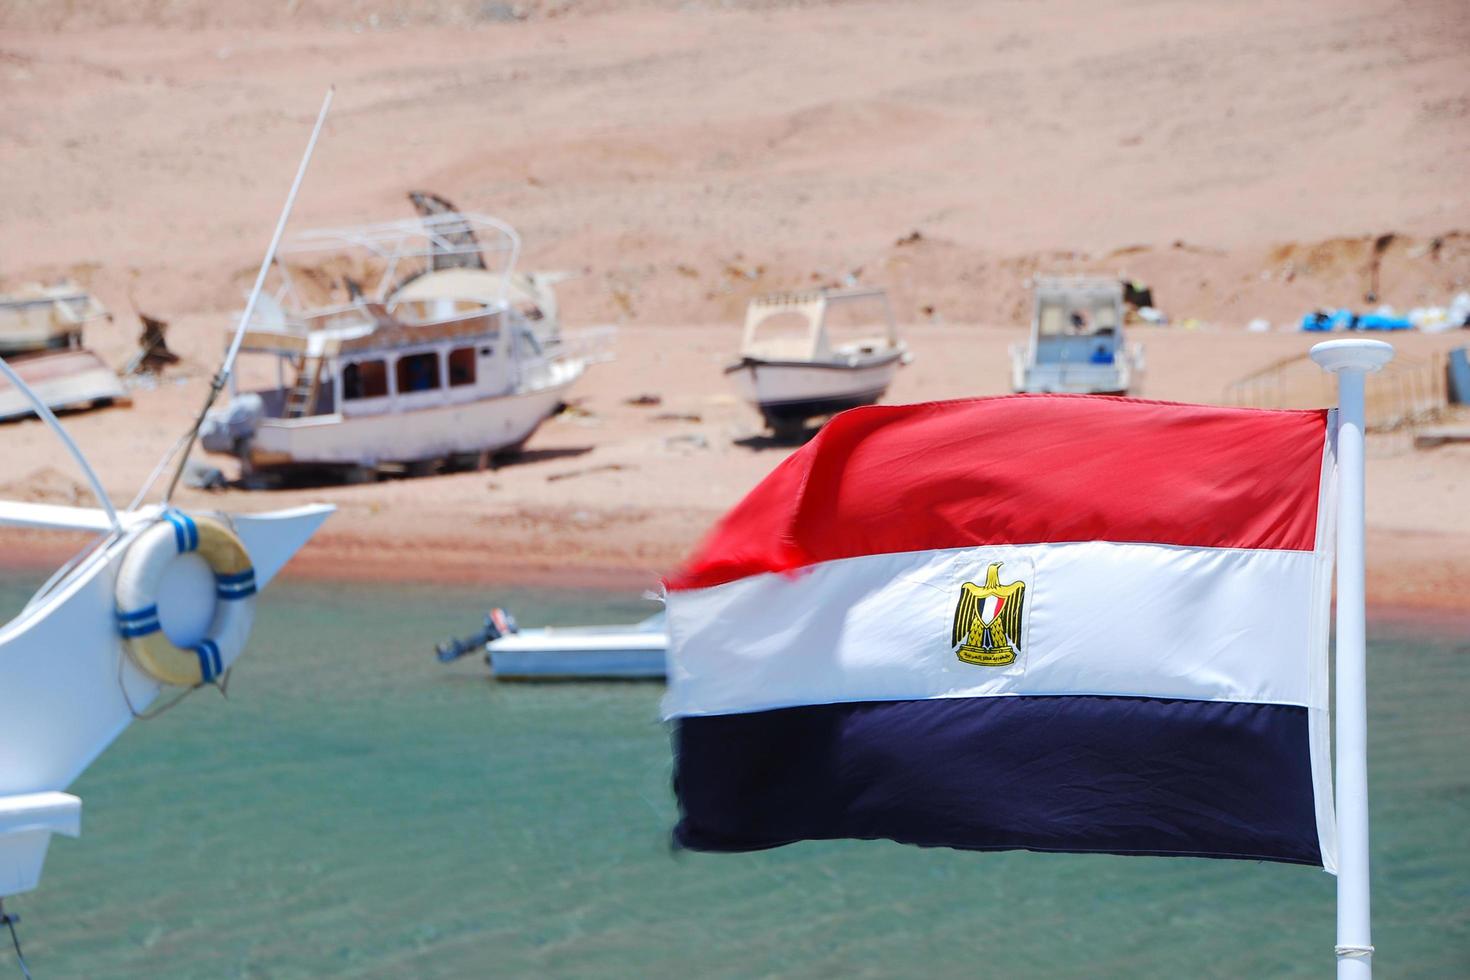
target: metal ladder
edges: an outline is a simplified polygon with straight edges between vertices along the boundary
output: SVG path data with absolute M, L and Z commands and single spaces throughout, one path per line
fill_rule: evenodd
M 294 386 L 287 396 L 284 413 L 286 418 L 300 418 L 309 414 L 317 401 L 324 364 L 324 357 L 304 357 Z

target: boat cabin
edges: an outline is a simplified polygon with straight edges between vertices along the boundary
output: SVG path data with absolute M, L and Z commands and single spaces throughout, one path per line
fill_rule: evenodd
M 85 324 L 96 319 L 110 319 L 110 314 L 95 297 L 72 282 L 67 282 L 48 288 L 33 283 L 11 294 L 0 295 L 0 357 L 52 349 L 80 348 L 82 344 L 82 331 Z
M 523 324 L 508 325 L 506 310 L 489 308 L 446 310 L 438 300 L 390 304 L 362 304 L 359 308 L 333 311 L 310 317 L 304 332 L 248 330 L 240 350 L 276 356 L 277 387 L 256 390 L 266 418 L 289 419 L 323 415 L 356 416 L 389 413 L 483 399 L 512 391 L 532 374 L 545 353 L 537 336 Z
M 903 348 L 884 289 L 850 288 L 774 294 L 752 300 L 747 309 L 740 354 L 743 359 L 766 362 L 833 362 Z

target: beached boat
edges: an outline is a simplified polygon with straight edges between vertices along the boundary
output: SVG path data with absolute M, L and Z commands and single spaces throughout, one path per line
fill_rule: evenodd
M 744 400 L 756 407 L 768 425 L 778 433 L 801 429 L 808 420 L 879 401 L 901 367 L 912 359 L 898 332 L 884 290 L 871 288 L 854 288 L 778 294 L 752 300 L 747 309 L 739 361 L 724 368 Z
M 250 323 L 240 350 L 274 357 L 278 384 L 246 393 L 235 392 L 229 405 L 211 413 L 200 439 L 207 450 L 237 456 L 248 474 L 297 468 L 373 468 L 387 464 L 421 465 L 439 461 L 484 463 L 488 456 L 517 449 L 562 405 L 563 397 L 591 362 L 605 358 L 612 337 L 607 330 L 570 337 L 538 326 L 510 287 L 536 290 L 513 274 L 520 241 L 511 227 L 489 216 L 447 211 L 405 221 L 301 234 L 282 248 L 276 297 Z M 494 271 L 483 268 L 486 256 L 497 264 Z
M 1085 277 L 1046 277 L 1035 280 L 1030 343 L 1024 347 L 1015 344 L 1010 348 L 1012 389 L 1016 392 L 1126 394 L 1140 385 L 1144 367 L 1142 346 L 1126 342 L 1124 331 L 1123 285 L 1117 280 Z
M 101 319 L 110 319 L 110 314 L 96 298 L 73 282 L 67 281 L 51 287 L 32 284 L 0 296 L 0 356 L 13 360 L 16 356 L 51 349 L 67 349 L 79 346 L 83 328 L 88 323 Z
M 469 638 L 441 643 L 435 650 L 441 662 L 447 662 L 482 648 L 497 680 L 550 680 L 663 679 L 666 675 L 667 630 L 663 610 L 634 624 L 519 629 L 513 618 L 498 608 L 487 615 L 483 631 Z
M 0 356 L 5 357 L 48 407 L 57 410 L 73 410 L 102 405 L 129 402 L 128 393 L 117 376 L 99 357 L 82 346 L 82 330 L 87 323 L 111 317 L 97 299 L 70 282 L 50 287 L 31 285 L 0 297 Z M 29 400 L 4 377 L 0 377 L 0 421 L 35 414 Z
M 83 409 L 116 404 L 129 404 L 131 399 L 115 372 L 90 350 L 78 348 L 51 351 L 13 359 L 12 365 L 21 378 L 39 395 L 48 407 L 58 411 Z M 35 413 L 28 399 L 6 379 L 0 378 L 0 421 L 26 417 Z

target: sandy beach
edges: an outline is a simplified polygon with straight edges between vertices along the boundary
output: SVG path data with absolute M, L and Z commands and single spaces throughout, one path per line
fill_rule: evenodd
M 617 360 L 595 366 L 573 392 L 574 410 L 545 423 L 520 458 L 480 473 L 276 492 L 182 492 L 182 507 L 260 510 L 320 499 L 340 508 L 290 573 L 330 578 L 652 587 L 713 522 L 786 455 L 721 378 L 748 298 L 775 289 L 857 280 L 887 286 L 916 357 L 888 394 L 892 403 L 1007 393 L 1007 346 L 1025 341 L 1028 275 L 1082 270 L 1145 279 L 1174 325 L 1136 330 L 1149 359 L 1142 397 L 1218 404 L 1241 376 L 1306 350 L 1317 337 L 1288 329 L 1315 306 L 1363 308 L 1376 253 L 1380 300 L 1403 310 L 1470 290 L 1469 25 L 1455 3 L 1192 6 L 1175 4 L 481 4 L 296 3 L 242 14 L 197 4 L 37 3 L 0 2 L 1 286 L 74 276 L 116 313 L 86 339 L 114 367 L 128 360 L 137 332 L 132 306 L 171 322 L 169 342 L 185 361 L 127 407 L 73 415 L 65 420 L 119 502 L 127 501 L 196 411 L 270 230 L 322 91 L 337 84 L 337 106 L 290 227 L 297 229 L 412 216 L 403 194 L 420 187 L 512 221 L 526 240 L 525 268 L 576 272 L 561 290 L 565 325 L 618 324 Z M 1408 431 L 1369 440 L 1369 603 L 1408 610 L 1470 608 L 1460 586 L 1470 568 L 1470 446 L 1416 450 Z M 83 481 L 37 422 L 0 426 L 0 494 L 21 499 L 85 504 Z M 0 553 L 7 565 L 49 566 L 77 545 L 53 536 L 5 532 Z M 1463 333 L 1394 337 L 1402 358 L 1424 360 L 1466 341 Z M 1244 329 L 1256 317 L 1274 324 L 1267 334 Z

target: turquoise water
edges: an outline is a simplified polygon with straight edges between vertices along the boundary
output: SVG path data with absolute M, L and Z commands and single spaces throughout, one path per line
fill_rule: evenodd
M 283 584 L 264 594 L 251 653 L 233 678 L 228 702 L 204 691 L 157 720 L 133 726 L 72 788 L 84 799 L 83 838 L 55 840 L 41 890 L 11 901 L 36 980 L 84 977 L 866 977 L 1331 976 L 1334 933 L 1334 879 L 1305 867 L 1182 859 L 946 852 L 874 842 L 812 843 L 746 856 L 670 854 L 666 837 L 673 820 L 668 733 L 657 721 L 658 685 L 616 684 L 497 686 L 476 657 L 445 668 L 432 660 L 432 641 L 475 626 L 487 597 L 444 589 Z M 1370 654 L 1376 939 L 1381 976 L 1441 977 L 1470 975 L 1470 640 L 1407 639 L 1379 629 Z M 530 623 L 633 620 L 648 606 L 595 594 L 500 592 L 494 597 Z M 14 579 L 0 584 L 0 616 L 17 608 L 25 590 Z M 0 979 L 15 968 L 8 948 L 0 948 Z

